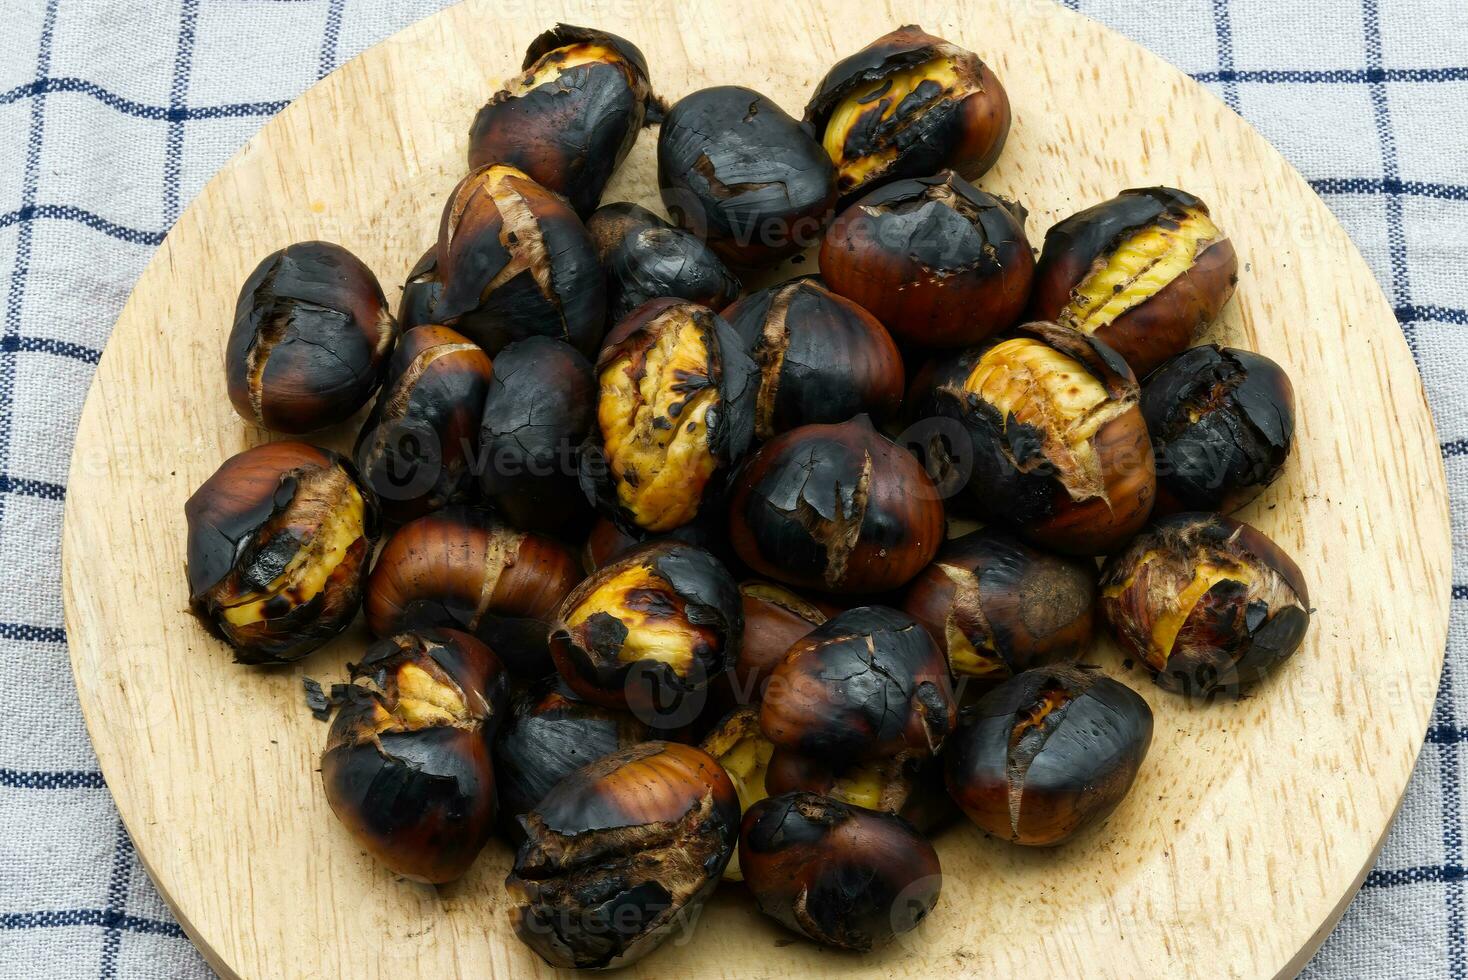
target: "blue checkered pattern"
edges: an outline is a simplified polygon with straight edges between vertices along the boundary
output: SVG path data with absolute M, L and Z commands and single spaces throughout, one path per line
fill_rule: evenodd
M 437 8 L 439 0 L 187 0 L 137 5 L 118 0 L 0 0 L 0 528 L 0 651 L 10 696 L 0 719 L 0 977 L 202 977 L 210 975 L 142 872 L 95 763 L 72 688 L 60 608 L 59 536 L 69 452 L 83 397 L 109 331 L 134 281 L 172 223 L 206 180 L 267 118 L 344 59 Z M 1067 4 L 1126 33 L 1192 74 L 1253 123 L 1292 160 L 1343 221 L 1381 280 L 1419 364 L 1438 422 L 1454 503 L 1455 578 L 1468 583 L 1468 51 L 1468 1 L 1449 0 L 1065 0 Z M 1306 971 L 1309 976 L 1466 977 L 1462 760 L 1468 739 L 1468 596 L 1468 584 L 1454 586 L 1450 648 L 1435 716 L 1404 806 L 1378 865 L 1341 925 Z

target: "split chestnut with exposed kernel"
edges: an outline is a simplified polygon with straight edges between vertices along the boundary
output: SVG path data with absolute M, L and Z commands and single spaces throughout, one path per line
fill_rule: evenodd
M 900 816 L 922 833 L 931 833 L 955 819 L 958 811 L 944 787 L 941 758 L 909 753 L 871 760 L 839 761 L 802 755 L 784 748 L 774 750 L 765 766 L 764 785 L 768 795 L 801 792 L 815 793 L 850 805 Z
M 735 788 L 742 814 L 769 795 L 766 789 L 766 772 L 776 748 L 763 735 L 759 726 L 759 709 L 753 705 L 735 709 L 725 716 L 701 742 L 701 747 L 722 766 Z M 736 850 L 722 876 L 727 880 L 743 881 Z
M 719 311 L 733 301 L 743 285 L 703 239 L 683 229 L 672 226 L 652 212 L 634 203 L 620 202 L 601 206 L 587 219 L 587 228 L 595 244 L 606 276 L 609 318 L 615 323 L 649 300 L 664 297 L 688 300 Z

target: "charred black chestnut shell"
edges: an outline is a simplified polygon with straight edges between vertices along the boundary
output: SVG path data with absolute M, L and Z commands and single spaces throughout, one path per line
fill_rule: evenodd
M 1044 846 L 1059 844 L 1109 815 L 1128 793 L 1151 743 L 1153 720 L 1149 705 L 1130 688 L 1101 674 L 1097 668 L 1063 665 L 1026 671 L 1000 686 L 966 710 L 945 754 L 949 792 L 978 827 L 995 836 L 1018 844 Z
M 673 105 L 662 123 L 658 143 L 658 178 L 665 206 L 680 226 L 705 239 L 726 260 L 744 267 L 771 263 L 817 243 L 835 202 L 834 169 L 822 146 L 774 102 L 748 87 L 720 86 L 696 91 Z
M 757 802 L 743 818 L 738 854 L 747 886 L 762 911 L 791 930 L 828 946 L 868 953 L 916 927 L 938 902 L 942 879 L 938 857 L 931 844 L 900 817 L 852 806 L 811 793 L 792 793 Z
M 593 29 L 560 24 L 537 37 L 527 49 L 520 76 L 511 80 L 478 111 L 470 129 L 468 163 L 471 169 L 497 163 L 517 167 L 543 186 L 566 197 L 581 218 L 589 215 L 597 206 L 606 185 L 635 142 L 653 99 L 646 60 L 639 48 L 622 37 Z M 554 76 L 539 81 L 546 72 L 554 72 Z
M 724 313 L 762 373 L 756 402 L 755 435 L 762 440 L 804 424 L 841 422 L 863 413 L 880 422 L 896 417 L 904 394 L 905 374 L 901 355 L 885 328 L 867 310 L 807 279 L 799 279 L 751 294 L 727 309 Z
M 1158 458 L 1158 511 L 1164 513 L 1183 511 L 1233 512 L 1248 503 L 1277 478 L 1290 453 L 1294 430 L 1294 394 L 1289 377 L 1279 365 L 1267 357 L 1250 351 L 1207 345 L 1189 349 L 1164 363 L 1144 381 L 1140 403 Z
M 576 537 L 588 526 L 591 511 L 578 480 L 580 447 L 595 424 L 596 384 L 590 363 L 573 347 L 553 338 L 531 337 L 506 346 L 494 360 L 494 374 L 485 397 L 479 434 L 481 486 L 487 501 L 516 527 Z
M 595 243 L 606 275 L 610 319 L 616 323 L 647 301 L 663 297 L 684 299 L 718 311 L 733 301 L 743 286 L 702 239 L 680 228 L 673 227 L 651 211 L 633 203 L 621 202 L 601 206 L 587 221 L 587 229 Z
M 375 275 L 345 248 L 329 242 L 312 241 L 293 244 L 264 258 L 241 289 L 226 350 L 225 364 L 230 398 L 241 418 L 276 432 L 298 434 L 332 426 L 354 415 L 367 401 L 380 382 L 398 330 Z
M 436 323 L 435 310 L 443 289 L 442 283 L 438 277 L 436 244 L 427 249 L 410 272 L 407 280 L 404 284 L 399 305 L 398 318 L 400 329 L 406 332 L 416 327 Z

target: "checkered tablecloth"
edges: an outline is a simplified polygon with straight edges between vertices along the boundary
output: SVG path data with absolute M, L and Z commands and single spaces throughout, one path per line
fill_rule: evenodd
M 133 283 L 180 212 L 217 168 L 276 111 L 348 57 L 439 7 L 433 0 L 0 0 L 0 613 L 0 977 L 202 977 L 210 974 L 142 873 L 97 767 L 73 691 L 62 624 L 59 549 L 62 503 L 75 424 L 102 348 Z M 1068 5 L 1119 29 L 1201 80 L 1282 149 L 1339 216 L 1379 277 L 1420 366 L 1437 419 L 1454 499 L 1455 582 L 1468 583 L 1468 0 L 1068 0 Z M 1468 584 L 1454 585 L 1450 646 L 1437 709 L 1413 782 L 1378 867 L 1306 974 L 1311 977 L 1465 977 L 1463 762 L 1468 726 Z

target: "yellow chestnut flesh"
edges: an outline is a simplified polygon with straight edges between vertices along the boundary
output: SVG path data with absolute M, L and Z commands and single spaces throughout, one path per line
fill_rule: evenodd
M 688 671 L 698 649 L 719 644 L 714 631 L 690 623 L 685 615 L 685 601 L 645 565 L 633 564 L 605 581 L 566 617 L 566 626 L 574 631 L 599 613 L 614 616 L 627 630 L 617 655 L 618 662 L 656 661 L 666 664 L 680 675 Z
M 858 86 L 833 110 L 824 133 L 823 145 L 837 169 L 840 187 L 859 187 L 875 174 L 887 168 L 898 155 L 899 147 L 895 141 L 878 148 L 871 147 L 866 140 L 850 141 L 852 130 L 859 126 L 864 130 L 893 125 L 899 115 L 910 115 L 915 120 L 919 115 L 911 110 L 915 103 L 930 105 L 945 100 L 956 101 L 982 89 L 971 75 L 959 72 L 953 58 L 938 57 Z

